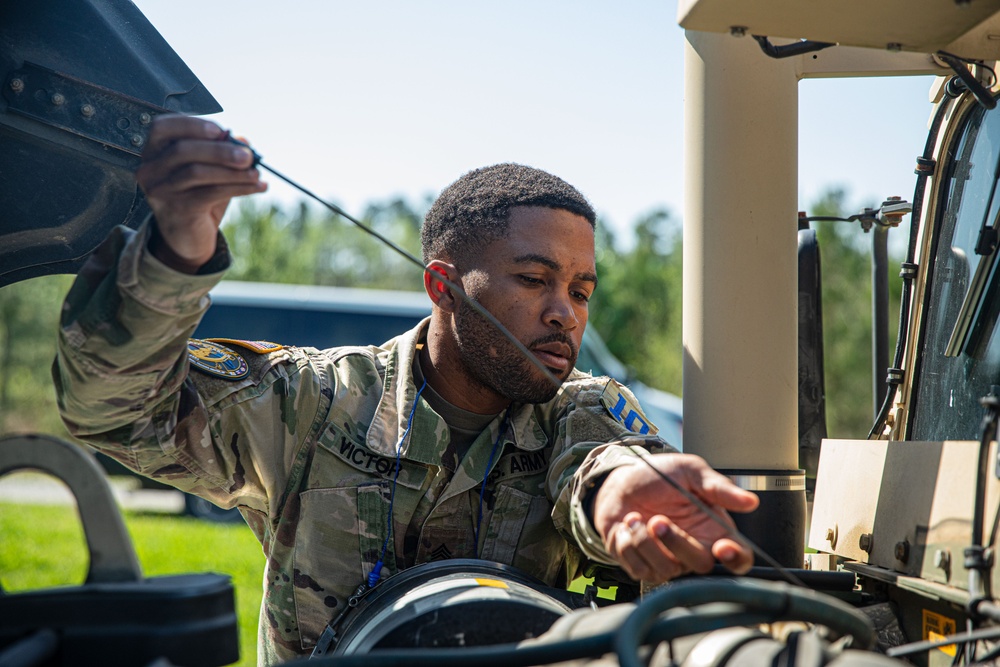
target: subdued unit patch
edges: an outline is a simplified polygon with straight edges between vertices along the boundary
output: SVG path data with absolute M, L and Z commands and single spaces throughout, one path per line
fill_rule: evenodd
M 208 375 L 234 381 L 246 377 L 249 373 L 249 366 L 244 358 L 236 352 L 215 343 L 203 340 L 189 339 L 188 344 L 188 357 L 192 367 Z
M 644 414 L 636 402 L 622 390 L 622 386 L 613 379 L 609 379 L 601 396 L 601 403 L 616 420 L 624 425 L 626 429 L 642 435 L 655 435 L 658 429 Z

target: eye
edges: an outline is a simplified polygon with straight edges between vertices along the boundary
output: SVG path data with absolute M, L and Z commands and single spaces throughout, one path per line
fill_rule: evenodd
M 517 277 L 523 282 L 528 285 L 544 285 L 544 281 L 538 278 L 531 276 L 522 274 Z
M 584 303 L 588 303 L 590 299 L 590 295 L 586 293 L 574 290 L 570 292 L 571 296 L 578 301 Z

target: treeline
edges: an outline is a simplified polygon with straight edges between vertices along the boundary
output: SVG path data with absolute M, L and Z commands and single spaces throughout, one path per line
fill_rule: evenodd
M 633 370 L 634 376 L 649 385 L 680 394 L 682 365 L 681 311 L 682 243 L 680 222 L 665 210 L 654 210 L 634 223 L 631 238 L 617 241 L 606 227 L 598 226 L 597 261 L 600 285 L 591 302 L 591 322 L 613 353 Z M 410 290 L 423 289 L 419 268 L 346 220 L 303 204 L 288 210 L 244 199 L 223 226 L 235 261 L 227 277 L 242 280 Z M 864 437 L 872 419 L 870 353 L 870 253 L 857 225 L 822 223 L 818 228 L 823 265 L 826 380 L 829 433 L 838 437 Z M 0 288 L 0 434 L 34 431 L 64 434 L 55 412 L 50 373 L 60 304 L 71 278 L 57 275 Z M 370 204 L 364 212 L 363 222 L 419 258 L 419 228 L 429 200 L 413 204 L 400 198 Z M 841 215 L 845 193 L 831 191 L 809 212 L 818 215 Z M 892 284 L 893 312 L 898 308 L 899 279 Z

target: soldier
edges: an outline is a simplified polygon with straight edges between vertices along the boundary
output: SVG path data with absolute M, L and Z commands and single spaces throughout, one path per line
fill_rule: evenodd
M 266 565 L 258 651 L 260 664 L 273 664 L 310 652 L 326 625 L 362 582 L 438 558 L 477 557 L 518 566 L 553 586 L 575 578 L 584 559 L 621 566 L 632 578 L 661 583 L 685 572 L 707 572 L 717 559 L 736 573 L 749 569 L 753 554 L 658 477 L 640 455 L 729 519 L 726 510 L 751 511 L 758 501 L 694 456 L 677 453 L 659 439 L 629 433 L 645 426 L 630 391 L 608 380 L 573 370 L 597 280 L 594 256 L 594 211 L 576 189 L 544 171 L 511 164 L 475 170 L 448 187 L 430 209 L 423 230 L 424 286 L 434 305 L 430 319 L 380 346 L 319 350 L 243 341 L 223 343 L 187 341 L 209 303 L 208 293 L 230 262 L 219 226 L 231 197 L 265 191 L 248 149 L 229 143 L 222 129 L 203 119 L 175 116 L 156 119 L 137 176 L 155 215 L 137 231 L 117 229 L 82 269 L 64 304 L 55 379 L 63 417 L 71 432 L 137 471 L 227 507 L 237 506 L 262 544 Z M 555 386 L 488 322 L 455 294 L 442 278 L 458 285 L 499 320 L 563 384 Z

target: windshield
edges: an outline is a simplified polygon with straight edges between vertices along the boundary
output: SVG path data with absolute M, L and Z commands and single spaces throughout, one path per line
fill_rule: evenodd
M 994 336 L 998 308 L 996 252 L 979 248 L 987 254 L 977 254 L 977 243 L 984 229 L 993 229 L 1000 209 L 1000 195 L 997 191 L 997 176 L 1000 169 L 1000 109 L 991 112 L 978 107 L 969 114 L 950 151 L 951 163 L 944 166 L 946 200 L 940 209 L 939 231 L 931 267 L 930 287 L 925 308 L 925 331 L 918 363 L 912 427 L 908 438 L 915 440 L 977 439 L 982 410 L 978 399 L 989 393 L 992 385 L 1000 383 L 1000 341 Z

